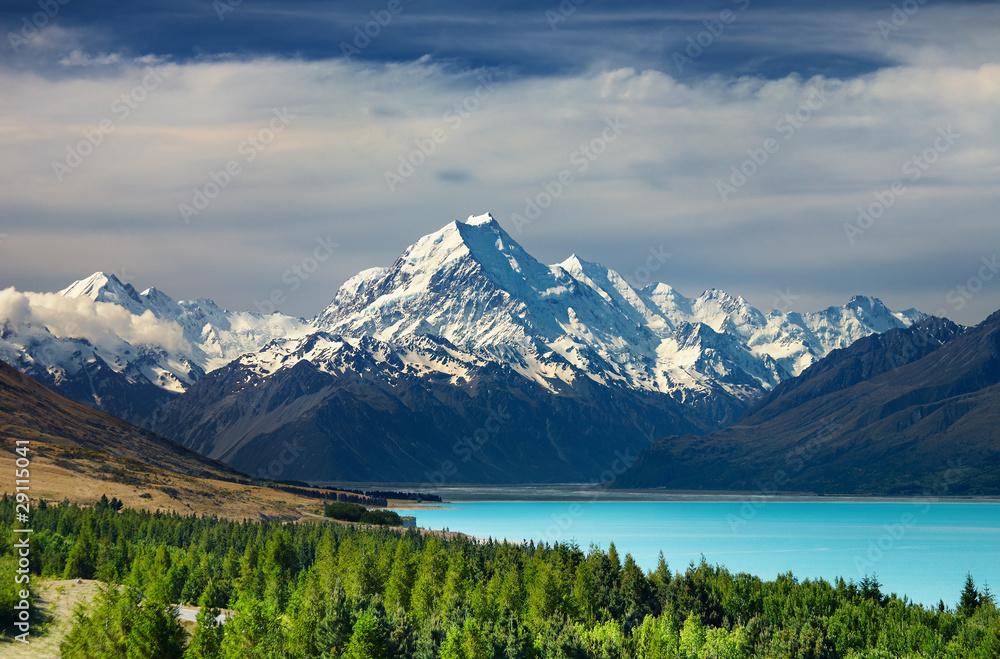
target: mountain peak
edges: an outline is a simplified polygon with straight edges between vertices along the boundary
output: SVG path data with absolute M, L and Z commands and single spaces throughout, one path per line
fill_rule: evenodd
M 113 274 L 109 274 L 98 271 L 84 279 L 74 281 L 71 285 L 57 293 L 68 298 L 85 297 L 89 297 L 96 300 L 100 294 L 100 292 L 106 288 L 113 290 L 124 289 L 124 284 Z
M 854 295 L 847 303 L 847 307 L 859 307 L 870 310 L 870 309 L 883 308 L 884 306 L 883 302 L 878 298 L 864 295 Z
M 66 288 L 58 292 L 59 295 L 69 298 L 87 297 L 95 301 L 115 304 L 130 310 L 141 309 L 145 306 L 143 300 L 131 284 L 121 282 L 116 275 L 102 272 L 96 272 L 89 277 L 74 282 Z
M 713 287 L 704 291 L 698 298 L 705 299 L 736 300 L 728 292 Z
M 585 274 L 587 269 L 595 267 L 604 268 L 598 264 L 590 262 L 580 258 L 575 252 L 562 262 L 555 265 L 561 268 L 572 274 Z
M 650 295 L 669 296 L 676 296 L 680 295 L 674 287 L 664 282 L 656 281 L 646 285 L 642 290 L 647 291 Z
M 492 224 L 498 224 L 490 212 L 483 214 L 474 216 L 470 215 L 464 223 L 465 224 L 471 226 L 476 226 Z
M 481 341 L 492 332 L 499 332 L 506 337 L 519 332 L 511 318 L 523 313 L 515 308 L 521 300 L 538 297 L 532 286 L 539 285 L 545 290 L 556 290 L 559 284 L 547 267 L 536 262 L 489 213 L 451 222 L 408 247 L 389 269 L 369 270 L 370 276 L 353 277 L 338 292 L 333 302 L 317 319 L 318 327 L 339 333 L 368 333 L 381 338 L 434 333 L 451 341 Z
M 424 255 L 428 246 L 433 246 L 434 250 L 447 260 L 467 255 L 482 265 L 501 287 L 511 283 L 509 279 L 523 280 L 531 273 L 538 275 L 548 273 L 548 268 L 537 261 L 516 242 L 490 214 L 470 216 L 466 222 L 457 221 L 422 239 L 404 254 Z
M 145 307 L 153 312 L 153 314 L 159 318 L 168 318 L 175 319 L 182 313 L 182 309 L 175 300 L 158 289 L 154 287 L 150 287 L 143 291 L 139 294 L 140 298 L 144 301 Z
M 140 296 L 150 301 L 165 302 L 174 302 L 173 298 L 158 289 L 154 287 L 150 287 L 140 293 Z
M 493 256 L 512 247 L 517 251 L 523 251 L 520 247 L 502 228 L 489 213 L 482 215 L 469 217 L 467 221 L 455 220 L 436 231 L 423 237 L 404 251 L 400 258 L 402 272 L 412 275 L 419 273 L 429 274 L 456 261 L 470 256 L 477 259 L 484 256 L 488 259 Z

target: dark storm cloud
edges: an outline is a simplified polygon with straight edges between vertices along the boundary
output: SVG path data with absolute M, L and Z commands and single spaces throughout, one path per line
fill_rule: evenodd
M 181 62 L 225 55 L 244 57 L 289 57 L 318 60 L 347 55 L 371 62 L 415 60 L 426 54 L 465 67 L 510 67 L 526 75 L 580 72 L 592 66 L 655 68 L 674 74 L 697 75 L 720 72 L 781 77 L 793 72 L 805 75 L 857 75 L 889 62 L 885 55 L 860 46 L 856 37 L 862 25 L 874 31 L 877 18 L 889 16 L 887 7 L 873 7 L 872 3 L 852 2 L 803 8 L 801 3 L 748 0 L 709 3 L 615 2 L 598 0 L 554 2 L 503 2 L 483 4 L 414 0 L 387 0 L 382 3 L 236 0 L 174 0 L 136 3 L 42 0 L 59 8 L 49 21 L 71 35 L 75 46 L 85 51 L 153 55 Z M 16 1 L 0 7 L 0 25 L 5 33 L 16 32 L 40 10 L 38 2 Z M 679 64 L 675 54 L 694 55 L 691 65 Z M 702 46 L 691 46 L 703 32 Z

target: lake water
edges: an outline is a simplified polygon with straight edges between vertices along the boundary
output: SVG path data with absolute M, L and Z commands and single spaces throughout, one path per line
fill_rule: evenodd
M 621 556 L 628 552 L 644 569 L 653 569 L 661 549 L 672 571 L 683 571 L 691 561 L 699 562 L 701 556 L 734 572 L 749 572 L 767 580 L 790 570 L 796 577 L 857 580 L 876 573 L 885 593 L 894 592 L 929 606 L 943 599 L 950 607 L 956 604 L 967 572 L 971 572 L 979 588 L 987 581 L 995 593 L 1000 591 L 1000 503 L 865 501 L 796 501 L 759 499 L 755 501 L 484 501 L 447 503 L 446 508 L 399 512 L 416 516 L 419 527 L 457 531 L 484 538 L 562 542 L 575 541 L 585 552 L 592 543 L 606 550 L 613 540 Z

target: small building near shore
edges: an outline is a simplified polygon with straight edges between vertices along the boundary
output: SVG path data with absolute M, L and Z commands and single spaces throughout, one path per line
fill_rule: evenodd
M 416 528 L 416 516 L 401 516 L 402 524 L 402 528 Z

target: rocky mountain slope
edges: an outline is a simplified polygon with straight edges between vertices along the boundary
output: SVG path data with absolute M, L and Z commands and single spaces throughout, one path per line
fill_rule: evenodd
M 191 476 L 238 482 L 252 482 L 247 476 L 218 461 L 209 458 L 145 429 L 139 428 L 104 413 L 87 408 L 56 394 L 5 363 L 0 362 L 0 437 L 7 440 L 28 440 L 35 444 L 46 444 L 83 449 L 123 458 L 134 462 Z
M 422 481 L 446 478 L 452 482 L 598 480 L 656 437 L 675 432 L 704 433 L 731 423 L 765 393 L 836 348 L 846 347 L 862 336 L 907 326 L 924 315 L 916 311 L 893 313 L 875 298 L 855 297 L 846 305 L 808 314 L 774 312 L 764 315 L 744 300 L 714 289 L 689 299 L 662 283 L 635 291 L 615 271 L 574 257 L 550 267 L 536 261 L 487 214 L 451 223 L 408 248 L 390 267 L 367 269 L 344 284 L 305 335 L 278 339 L 199 379 L 181 398 L 164 406 L 153 420 L 156 429 L 198 450 L 255 474 L 269 464 L 284 441 L 294 441 L 299 457 L 282 470 L 291 478 Z
M 178 302 L 153 287 L 140 293 L 111 274 L 97 273 L 55 294 L 22 293 L 9 288 L 0 292 L 0 358 L 67 398 L 134 423 L 141 422 L 204 375 L 244 353 L 255 352 L 271 339 L 301 333 L 307 326 L 306 321 L 281 315 L 223 311 L 207 299 Z
M 862 339 L 845 350 L 835 351 L 794 380 L 781 384 L 734 426 L 705 435 L 679 435 L 660 440 L 642 452 L 634 465 L 613 483 L 619 487 L 663 487 L 672 489 L 809 491 L 825 493 L 932 494 L 999 494 L 1000 482 L 1000 315 L 999 311 L 978 326 L 965 331 L 947 321 L 931 318 L 913 326 Z

